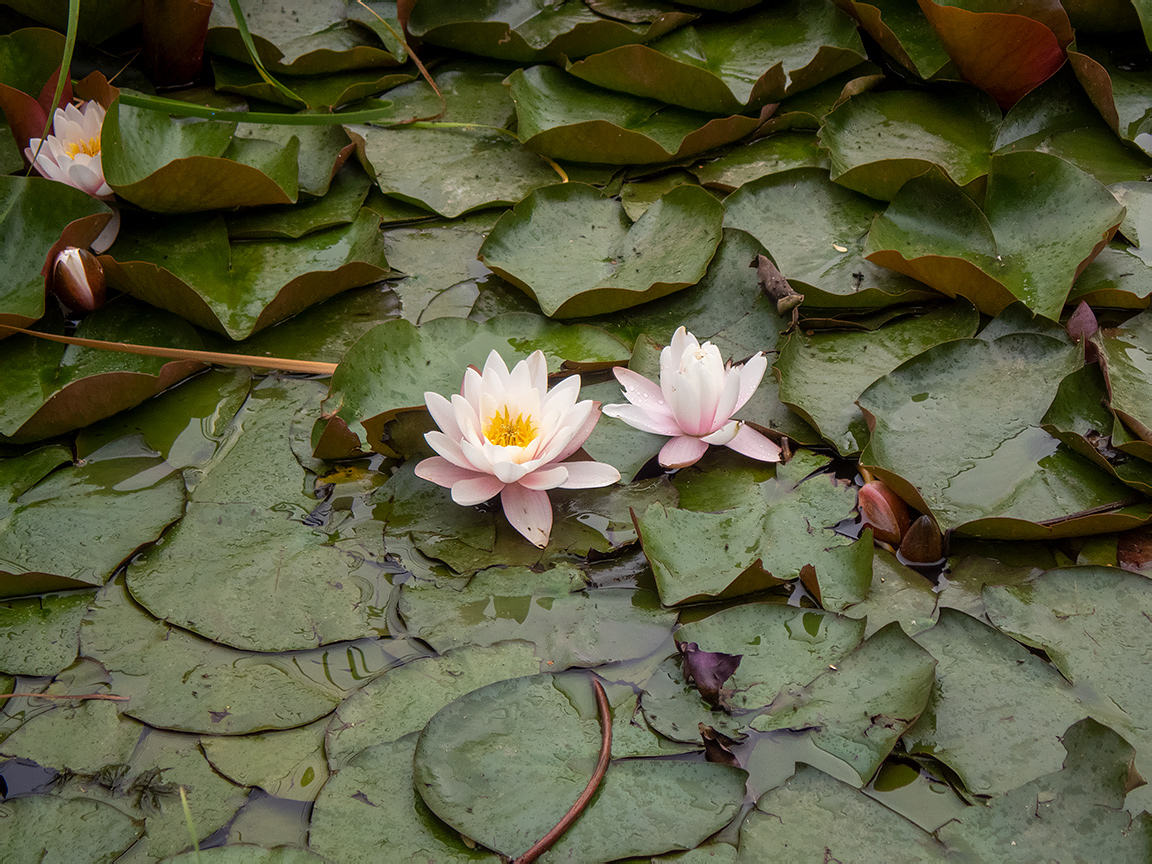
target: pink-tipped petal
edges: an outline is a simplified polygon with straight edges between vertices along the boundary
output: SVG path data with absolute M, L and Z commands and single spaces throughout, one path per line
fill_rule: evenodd
M 415 466 L 414 473 L 420 478 L 444 487 L 449 488 L 459 482 L 479 476 L 487 476 L 455 465 L 439 456 L 435 456 L 424 459 Z
M 671 411 L 665 402 L 662 390 L 658 384 L 643 376 L 625 367 L 614 367 L 613 372 L 618 381 L 624 389 L 624 396 L 631 403 L 647 411 L 671 417 Z
M 601 414 L 600 403 L 585 399 L 585 403 L 578 403 L 577 408 L 586 403 L 591 403 L 591 407 L 583 423 L 577 428 L 572 437 L 558 452 L 550 455 L 550 461 L 559 462 L 566 459 L 582 447 L 584 443 L 591 434 Z
M 739 374 L 740 386 L 738 398 L 733 412 L 737 411 L 744 406 L 758 388 L 767 368 L 767 360 L 763 353 L 758 353 L 735 371 Z
M 531 490 L 546 490 L 563 486 L 567 486 L 569 475 L 568 464 L 553 466 L 539 469 L 528 474 L 519 481 L 519 485 Z
M 591 461 L 577 461 L 564 463 L 568 474 L 566 481 L 562 484 L 562 488 L 595 488 L 610 485 L 617 482 L 621 479 L 620 472 L 614 467 L 608 464 Z
M 762 434 L 746 424 L 742 423 L 736 435 L 726 446 L 735 451 L 751 458 L 767 462 L 775 462 L 780 460 L 781 450 L 779 446 Z
M 700 438 L 707 444 L 717 446 L 726 445 L 735 437 L 741 426 L 740 422 L 732 420 L 728 422 L 712 433 Z
M 687 435 L 696 435 L 705 434 L 710 431 L 710 423 L 714 408 L 712 403 L 716 396 L 702 391 L 697 382 L 682 374 L 674 373 L 667 382 L 662 378 L 664 396 L 675 418 L 677 424 Z
M 603 413 L 608 416 L 620 420 L 637 429 L 658 435 L 671 436 L 681 435 L 683 432 L 672 417 L 655 414 L 632 404 L 615 404 L 603 406 Z
M 488 500 L 498 494 L 505 488 L 505 484 L 492 475 L 478 474 L 458 481 L 451 486 L 451 496 L 454 502 L 463 506 L 472 506 Z
M 661 466 L 675 469 L 687 467 L 696 463 L 708 449 L 708 444 L 698 438 L 687 436 L 680 436 L 671 439 L 663 446 L 659 454 L 658 460 Z
M 543 491 L 527 489 L 518 484 L 505 486 L 501 494 L 501 500 L 505 515 L 512 527 L 537 547 L 544 548 L 548 542 L 553 519 L 552 507 L 547 493 Z
M 477 470 L 475 464 L 465 456 L 459 439 L 454 439 L 436 430 L 425 433 L 425 440 L 436 453 L 447 461 L 467 470 Z
M 525 466 L 517 463 L 506 461 L 498 461 L 494 459 L 492 463 L 493 474 L 503 483 L 515 483 L 522 479 L 529 471 Z

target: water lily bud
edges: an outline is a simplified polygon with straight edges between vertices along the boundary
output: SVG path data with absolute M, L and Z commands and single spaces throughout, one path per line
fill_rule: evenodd
M 923 515 L 916 520 L 907 531 L 899 547 L 900 558 L 911 564 L 932 564 L 940 561 L 944 556 L 942 535 L 934 520 L 929 515 Z
M 52 279 L 52 291 L 72 310 L 90 312 L 102 306 L 105 301 L 106 289 L 105 279 L 102 267 L 96 256 L 86 250 L 75 247 L 67 247 L 58 254 L 53 268 Z
M 899 544 L 911 522 L 909 510 L 905 502 L 880 480 L 874 480 L 864 484 L 858 492 L 858 506 L 863 527 L 870 527 L 876 539 L 893 544 Z

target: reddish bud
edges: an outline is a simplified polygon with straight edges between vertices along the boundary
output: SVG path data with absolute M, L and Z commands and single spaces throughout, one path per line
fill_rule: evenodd
M 944 557 L 942 535 L 934 520 L 929 515 L 923 515 L 916 520 L 907 531 L 899 547 L 900 558 L 911 564 L 934 564 Z
M 861 487 L 858 493 L 858 506 L 863 527 L 872 528 L 875 539 L 894 544 L 899 544 L 910 524 L 909 507 L 886 484 L 878 480 L 872 480 Z
M 95 255 L 85 250 L 75 247 L 67 247 L 57 255 L 52 272 L 52 290 L 71 310 L 90 312 L 102 306 L 105 301 L 106 293 L 105 279 L 102 267 Z

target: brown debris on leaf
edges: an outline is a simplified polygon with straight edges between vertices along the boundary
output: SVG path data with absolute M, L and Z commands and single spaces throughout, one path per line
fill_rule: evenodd
M 765 294 L 774 302 L 777 311 L 782 317 L 791 311 L 791 327 L 798 325 L 799 307 L 804 301 L 805 297 L 794 290 L 773 262 L 767 256 L 760 254 L 752 264 L 756 268 L 758 279 Z
M 694 684 L 704 700 L 713 708 L 731 712 L 727 700 L 732 694 L 733 690 L 723 688 L 723 684 L 738 668 L 743 655 L 731 655 L 719 652 L 701 651 L 696 642 L 676 643 L 682 658 L 685 677 Z

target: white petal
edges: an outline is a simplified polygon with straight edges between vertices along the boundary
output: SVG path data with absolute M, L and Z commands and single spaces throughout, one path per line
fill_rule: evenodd
M 529 370 L 530 376 L 530 386 L 542 394 L 547 390 L 547 362 L 544 354 L 541 350 L 537 350 L 531 353 L 525 362 Z
M 669 440 L 660 451 L 658 458 L 659 464 L 666 468 L 684 468 L 696 463 L 707 452 L 708 445 L 699 438 L 688 436 L 680 436 Z
M 737 435 L 741 424 L 737 421 L 731 420 L 715 431 L 707 435 L 700 437 L 706 444 L 719 446 L 728 444 Z
M 564 463 L 568 473 L 567 481 L 562 484 L 562 488 L 595 488 L 610 485 L 617 482 L 621 479 L 620 473 L 613 465 L 592 461 L 576 461 Z
M 718 430 L 728 423 L 736 407 L 740 391 L 741 379 L 736 372 L 730 370 L 724 381 L 715 407 L 714 414 L 709 425 L 712 430 Z
M 735 437 L 726 445 L 731 449 L 744 455 L 761 461 L 772 462 L 779 461 L 781 456 L 781 448 L 761 433 L 746 424 L 741 424 L 741 428 Z
M 659 435 L 674 436 L 684 434 L 673 418 L 655 414 L 632 404 L 612 404 L 603 406 L 603 413 L 610 417 L 621 420 L 631 426 L 646 432 Z
M 450 400 L 435 392 L 428 391 L 424 392 L 425 404 L 434 422 L 449 437 L 459 439 L 462 433 L 456 418 L 456 412 Z
M 519 485 L 527 489 L 546 490 L 566 485 L 569 477 L 569 471 L 567 465 L 555 465 L 550 467 L 539 469 L 527 474 L 519 481 Z
M 552 507 L 546 492 L 537 490 L 526 489 L 518 484 L 513 484 L 505 487 L 501 493 L 501 500 L 504 512 L 510 524 L 522 535 L 539 548 L 544 548 L 548 543 L 553 518 Z
M 462 468 L 473 470 L 485 470 L 478 467 L 463 453 L 461 439 L 452 437 L 438 431 L 434 430 L 425 434 L 425 440 L 433 450 L 446 460 Z
M 739 397 L 733 412 L 740 410 L 758 388 L 767 368 L 767 360 L 763 353 L 757 353 L 744 364 L 733 371 L 739 375 L 740 383 Z
M 451 485 L 451 495 L 454 502 L 464 506 L 472 506 L 488 500 L 503 491 L 504 485 L 498 478 L 485 474 L 481 474 L 473 477 L 459 480 Z
M 531 469 L 521 464 L 507 461 L 493 462 L 493 474 L 504 483 L 515 483 L 523 478 Z
M 510 374 L 505 362 L 498 352 L 493 348 L 486 361 L 482 373 L 485 384 L 489 384 L 489 380 L 498 384 L 500 390 L 507 391 Z

